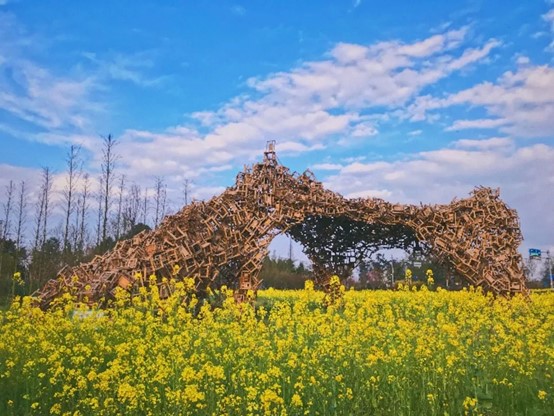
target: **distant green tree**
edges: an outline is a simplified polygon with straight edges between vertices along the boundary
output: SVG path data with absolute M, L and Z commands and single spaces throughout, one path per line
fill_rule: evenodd
M 311 271 L 306 268 L 302 262 L 297 267 L 292 260 L 288 259 L 272 258 L 268 256 L 264 259 L 262 270 L 259 277 L 262 279 L 262 287 L 266 288 L 271 287 L 278 289 L 300 289 L 304 287 L 304 282 L 309 279 L 312 278 Z
M 0 239 L 0 262 L 3 266 L 0 275 L 0 304 L 6 304 L 12 294 L 12 285 L 13 277 L 15 272 L 20 272 L 24 281 L 26 280 L 27 271 L 26 264 L 27 255 L 25 247 L 18 248 L 16 242 L 12 240 L 6 240 Z M 16 294 L 22 295 L 27 293 L 24 287 L 18 286 Z
M 60 271 L 64 264 L 64 258 L 61 241 L 54 237 L 50 237 L 38 248 L 33 250 L 31 254 L 31 262 L 29 266 L 29 291 L 32 292 L 40 288 L 49 280 L 57 277 L 57 273 Z
M 151 231 L 151 227 L 143 223 L 139 223 L 133 225 L 128 232 L 127 232 L 120 237 L 120 240 L 123 240 L 131 238 L 143 231 Z
M 151 229 L 149 226 L 142 223 L 140 223 L 133 226 L 128 232 L 123 235 L 117 240 L 109 236 L 104 240 L 90 250 L 89 254 L 85 258 L 85 260 L 90 259 L 97 255 L 101 255 L 105 253 L 115 247 L 117 241 L 124 240 L 131 238 L 143 231 L 150 231 Z
M 417 239 L 413 230 L 403 225 L 391 225 L 356 221 L 344 216 L 330 217 L 317 215 L 308 217 L 301 223 L 295 225 L 288 229 L 287 234 L 304 246 L 304 252 L 313 263 L 314 273 L 330 275 L 335 274 L 344 280 L 349 278 L 356 267 L 381 249 L 396 248 L 408 249 L 416 243 Z
M 540 275 L 541 277 L 541 284 L 543 288 L 547 288 L 551 287 L 551 278 L 550 273 L 554 274 L 554 259 L 550 258 L 550 260 L 545 258 L 543 262 L 543 263 Z M 549 260 L 551 263 L 552 264 L 549 264 Z
M 366 289 L 368 285 L 368 276 L 370 268 L 367 261 L 362 261 L 359 266 L 359 272 L 358 287 L 361 289 Z

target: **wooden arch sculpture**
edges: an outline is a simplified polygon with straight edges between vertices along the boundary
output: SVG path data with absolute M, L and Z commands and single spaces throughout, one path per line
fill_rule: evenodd
M 522 239 L 516 211 L 508 208 L 500 199 L 498 191 L 483 187 L 475 189 L 470 197 L 444 205 L 410 205 L 392 204 L 377 198 L 348 199 L 323 187 L 308 170 L 302 174 L 292 173 L 278 162 L 275 152 L 274 142 L 269 142 L 262 162 L 246 168 L 237 175 L 235 185 L 206 202 L 194 202 L 175 214 L 165 218 L 158 228 L 149 232 L 145 231 L 128 240 L 119 241 L 113 249 L 102 256 L 97 256 L 90 262 L 62 269 L 57 279 L 49 281 L 37 294 L 42 308 L 47 308 L 54 298 L 66 291 L 100 302 L 111 297 L 117 286 L 129 290 L 137 286 L 147 285 L 147 276 L 155 273 L 159 276 L 194 277 L 197 291 L 201 294 L 224 273 L 231 276 L 237 284 L 236 299 L 242 301 L 250 289 L 256 291 L 260 283 L 258 277 L 271 240 L 279 233 L 283 233 L 313 216 L 342 217 L 375 225 L 408 227 L 438 255 L 450 264 L 456 272 L 470 283 L 500 295 L 508 295 L 519 292 L 527 293 L 522 265 L 522 258 L 517 249 Z M 331 276 L 327 275 L 316 275 L 316 283 L 323 283 Z M 314 265 L 314 270 L 329 272 L 329 267 Z M 169 288 L 160 283 L 160 295 L 167 294 Z

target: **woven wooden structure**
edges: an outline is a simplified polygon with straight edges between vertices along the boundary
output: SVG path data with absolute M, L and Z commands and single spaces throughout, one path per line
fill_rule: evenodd
M 522 238 L 516 211 L 508 208 L 500 199 L 498 190 L 476 188 L 468 198 L 454 201 L 447 205 L 411 205 L 393 204 L 377 198 L 348 199 L 323 187 L 308 170 L 302 174 L 292 173 L 278 162 L 275 152 L 275 142 L 269 142 L 262 162 L 246 168 L 237 175 L 235 185 L 206 202 L 193 202 L 174 215 L 166 217 L 157 229 L 139 234 L 131 239 L 118 242 L 114 249 L 86 263 L 62 269 L 57 279 L 49 281 L 37 294 L 43 308 L 47 308 L 53 299 L 66 291 L 99 303 L 110 298 L 117 286 L 129 290 L 148 283 L 148 276 L 152 274 L 176 278 L 195 277 L 197 293 L 203 293 L 225 274 L 237 283 L 236 298 L 241 302 L 250 290 L 256 291 L 260 283 L 258 277 L 270 243 L 274 237 L 314 217 L 339 217 L 384 227 L 407 227 L 436 254 L 449 263 L 458 274 L 472 284 L 501 295 L 527 291 L 522 266 L 522 258 L 517 250 Z M 331 260 L 330 264 L 314 264 L 316 283 L 324 284 L 336 269 Z M 169 289 L 162 286 L 159 291 L 163 296 Z

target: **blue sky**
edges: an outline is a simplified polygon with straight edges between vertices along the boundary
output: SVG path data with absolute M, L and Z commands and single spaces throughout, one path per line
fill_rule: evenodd
M 500 187 L 502 198 L 520 214 L 526 247 L 554 248 L 554 144 L 554 4 L 550 1 L 500 1 L 415 2 L 381 1 L 163 1 L 125 1 L 109 2 L 0 0 L 0 186 L 23 179 L 35 187 L 42 165 L 56 169 L 56 193 L 64 187 L 64 160 L 69 144 L 81 144 L 88 172 L 98 177 L 101 136 L 111 133 L 119 140 L 119 173 L 144 187 L 153 186 L 155 177 L 164 176 L 174 210 L 182 203 L 182 180 L 191 179 L 193 196 L 203 200 L 231 185 L 242 166 L 260 160 L 266 141 L 275 138 L 280 161 L 298 172 L 310 168 L 328 187 L 349 197 L 372 196 L 405 203 L 445 203 L 467 195 L 477 185 Z

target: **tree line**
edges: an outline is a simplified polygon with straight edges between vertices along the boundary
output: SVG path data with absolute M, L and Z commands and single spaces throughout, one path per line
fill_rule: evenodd
M 155 228 L 170 211 L 167 186 L 164 177 L 156 177 L 152 187 L 146 187 L 128 180 L 124 173 L 119 172 L 118 140 L 111 134 L 102 137 L 102 156 L 97 176 L 84 170 L 83 149 L 77 145 L 69 146 L 65 158 L 65 168 L 62 174 L 64 183 L 62 191 L 54 191 L 55 171 L 50 167 L 42 167 L 38 187 L 33 190 L 26 181 L 10 180 L 0 195 L 1 208 L 0 223 L 0 303 L 6 303 L 11 296 L 29 294 L 41 287 L 66 264 L 72 265 L 103 253 L 113 247 L 118 240 L 130 237 L 145 229 Z M 185 204 L 188 204 L 191 181 L 186 179 L 183 185 Z

